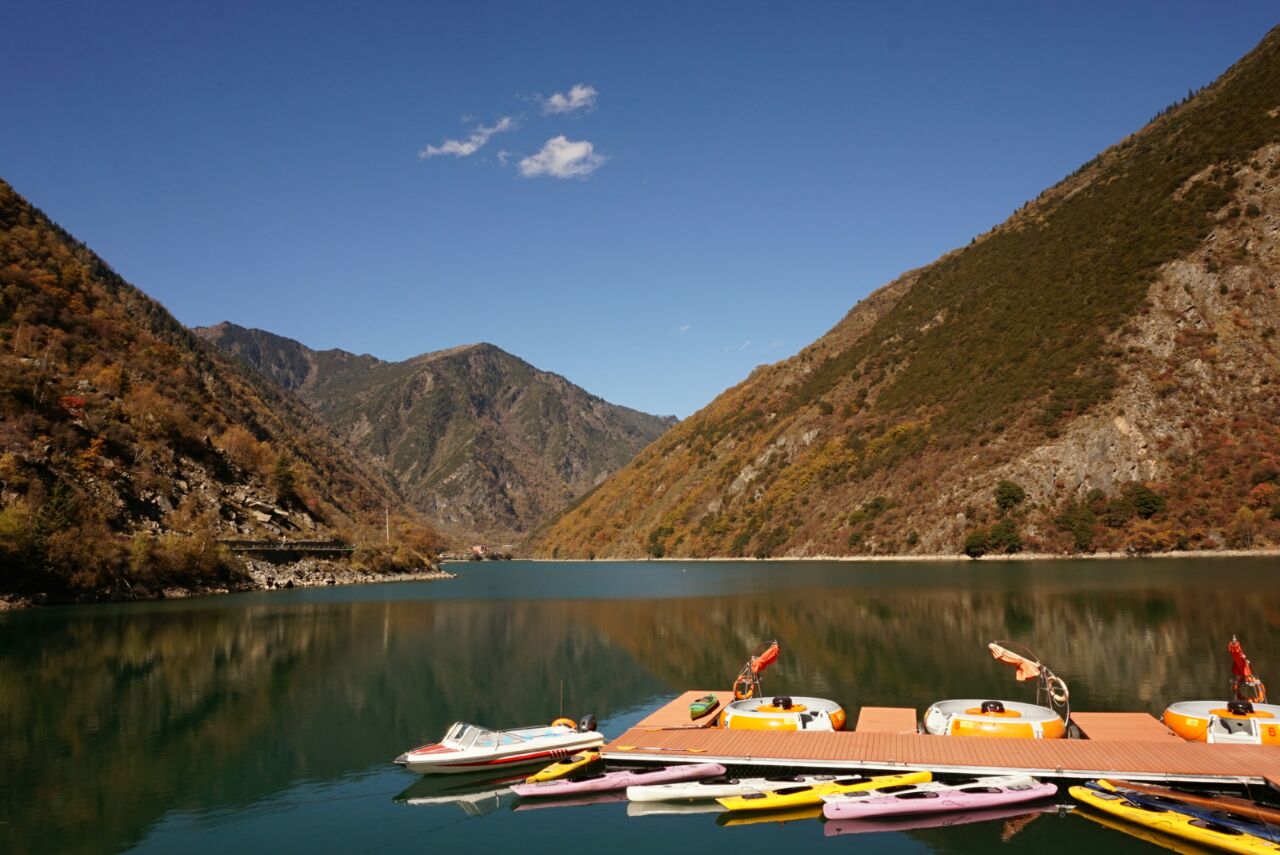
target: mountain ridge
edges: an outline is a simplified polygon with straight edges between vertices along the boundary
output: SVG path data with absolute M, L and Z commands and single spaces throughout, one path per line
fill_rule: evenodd
M 555 373 L 544 371 L 488 342 L 465 344 L 392 362 L 339 350 L 315 351 L 297 340 L 225 322 L 194 332 L 300 395 L 319 416 L 391 476 L 418 510 L 458 537 L 515 541 L 623 464 L 675 422 L 674 417 L 654 416 L 605 401 Z
M 790 359 L 761 368 L 688 419 L 538 535 L 535 550 L 549 556 L 898 554 L 971 551 L 1203 548 L 1277 537 L 1270 501 L 1277 444 L 1264 428 L 1279 416 L 1269 398 L 1234 394 L 1246 375 L 1261 390 L 1275 373 L 1277 166 L 1280 118 L 1280 31 L 1274 29 L 1247 55 L 1197 96 L 1164 112 L 974 240 L 889 283 L 852 308 L 832 329 Z M 1178 471 L 1195 460 L 1214 461 L 1215 494 L 1206 499 Z M 1241 455 L 1222 451 L 1223 420 Z M 1003 479 L 1019 489 L 996 496 Z

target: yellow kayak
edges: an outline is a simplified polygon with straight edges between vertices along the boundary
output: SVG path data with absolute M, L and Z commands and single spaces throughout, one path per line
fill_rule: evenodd
M 853 776 L 816 784 L 785 787 L 772 791 L 748 794 L 736 797 L 716 799 L 718 803 L 731 811 L 753 811 L 786 809 L 821 804 L 823 796 L 870 790 L 877 790 L 900 785 L 910 785 L 928 782 L 932 779 L 932 773 L 925 771 L 867 778 Z
M 1218 850 L 1196 843 L 1178 838 L 1165 833 L 1124 821 L 1110 815 L 1100 814 L 1089 811 L 1073 811 L 1071 816 L 1076 816 L 1093 823 L 1183 855 L 1214 855 Z
M 763 812 L 749 812 L 721 813 L 715 822 L 722 827 L 733 827 L 765 823 L 776 823 L 780 824 L 813 819 L 821 819 L 823 808 L 816 805 L 786 810 Z
M 601 756 L 599 750 L 586 750 L 566 758 L 553 762 L 541 770 L 526 778 L 526 783 L 534 783 L 561 779 L 572 775 L 599 761 Z
M 1100 792 L 1081 786 L 1073 786 L 1069 791 L 1072 797 L 1088 807 L 1105 812 L 1149 829 L 1216 849 L 1249 855 L 1260 853 L 1280 854 L 1280 844 L 1275 844 L 1261 838 L 1173 811 L 1134 805 L 1121 795 Z

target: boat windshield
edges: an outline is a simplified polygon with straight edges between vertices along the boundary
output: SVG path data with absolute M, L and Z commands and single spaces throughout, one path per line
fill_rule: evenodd
M 497 736 L 493 731 L 471 724 L 463 722 L 457 722 L 451 727 L 442 741 L 454 748 L 465 749 L 474 746 L 491 746 L 497 744 Z
M 496 731 L 465 722 L 458 722 L 453 725 L 446 734 L 442 742 L 456 749 L 463 750 L 474 747 L 479 748 L 494 748 L 498 746 L 522 741 L 523 737 L 507 732 Z

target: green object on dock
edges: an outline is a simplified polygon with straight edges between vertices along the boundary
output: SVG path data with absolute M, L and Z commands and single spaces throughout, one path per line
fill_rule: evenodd
M 719 699 L 713 694 L 709 694 L 691 701 L 689 706 L 690 718 L 695 720 L 707 714 L 715 709 L 719 706 Z

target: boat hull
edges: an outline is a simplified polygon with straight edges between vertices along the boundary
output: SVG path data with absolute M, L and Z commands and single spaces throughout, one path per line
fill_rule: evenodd
M 903 817 L 856 820 L 830 820 L 823 823 L 824 835 L 830 837 L 855 834 L 914 831 L 938 828 L 947 828 L 977 823 L 1024 818 L 1033 818 L 1042 813 L 1058 812 L 1056 805 L 1036 806 L 1023 804 L 1000 808 L 952 813 L 920 814 Z
M 590 750 L 575 754 L 564 759 L 555 761 L 541 770 L 526 778 L 526 783 L 554 780 L 570 777 L 580 773 L 601 760 L 601 756 L 599 750 Z
M 1233 813 L 1228 809 L 1204 807 L 1168 797 L 1151 795 L 1121 788 L 1104 779 L 1088 785 L 1091 789 L 1121 794 L 1132 803 L 1143 807 L 1169 810 L 1208 822 L 1221 824 L 1231 829 L 1267 840 L 1274 844 L 1280 842 L 1280 831 L 1274 830 L 1268 823 Z
M 1072 786 L 1069 791 L 1072 797 L 1087 807 L 1109 814 L 1143 827 L 1199 844 L 1227 851 L 1252 855 L 1256 853 L 1269 853 L 1273 855 L 1280 850 L 1276 845 L 1251 835 L 1205 827 L 1203 821 L 1174 811 L 1137 806 L 1121 796 L 1095 791 L 1083 786 Z
M 565 758 L 585 750 L 601 747 L 604 741 L 603 735 L 594 731 L 580 733 L 561 728 L 562 732 L 526 740 L 517 745 L 501 745 L 496 747 L 457 749 L 439 743 L 421 746 L 399 756 L 393 761 L 418 774 L 455 774 L 523 767 Z
M 923 718 L 924 729 L 928 734 L 1004 738 L 1041 739 L 1065 738 L 1067 725 L 1059 715 L 1047 707 L 1017 702 L 1001 702 L 1001 711 L 986 711 L 983 706 L 991 703 L 978 699 L 956 699 L 937 702 L 929 707 Z
M 882 776 L 866 779 L 857 776 L 811 785 L 796 785 L 762 793 L 753 793 L 736 797 L 717 799 L 718 803 L 731 811 L 769 811 L 822 805 L 823 796 L 867 790 L 875 790 L 893 786 L 917 784 L 930 781 L 932 777 L 930 772 L 914 772 L 895 775 Z
M 1143 794 L 1175 799 L 1186 803 L 1217 810 L 1228 810 L 1233 813 L 1259 821 L 1280 826 L 1280 809 L 1266 804 L 1237 797 L 1217 794 L 1211 795 L 1188 792 L 1181 790 L 1138 782 L 1116 779 L 1108 779 L 1107 783 Z
M 743 730 L 788 731 L 835 731 L 842 730 L 846 721 L 846 713 L 840 705 L 827 699 L 797 696 L 786 698 L 783 704 L 774 703 L 784 698 L 752 698 L 734 701 L 725 706 L 721 716 L 721 726 L 728 729 Z
M 692 701 L 689 706 L 690 719 L 693 720 L 703 717 L 715 710 L 719 707 L 719 700 L 714 694 L 710 694 Z
M 775 778 L 747 778 L 731 780 L 720 780 L 712 779 L 694 782 L 633 786 L 627 788 L 627 798 L 634 802 L 673 802 L 704 801 L 741 796 L 753 793 L 764 792 L 792 785 L 816 784 L 836 780 L 838 776 L 823 775 L 819 776 L 799 776 Z
M 1162 717 L 1164 724 L 1186 740 L 1212 743 L 1241 744 L 1280 745 L 1280 706 L 1260 703 L 1252 704 L 1252 711 L 1245 713 L 1235 713 L 1228 709 L 1226 702 L 1204 700 L 1176 702 L 1167 707 Z
M 938 813 L 995 809 L 1052 797 L 1058 792 L 1054 784 L 1042 784 L 1027 776 L 1001 776 L 980 779 L 972 784 L 950 785 L 934 782 L 920 785 L 911 791 L 879 796 L 874 795 L 864 798 L 849 797 L 827 800 L 824 806 L 824 814 L 828 819 L 853 820 Z

